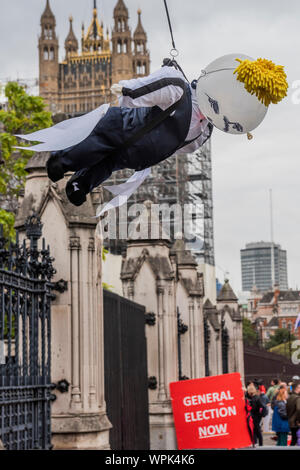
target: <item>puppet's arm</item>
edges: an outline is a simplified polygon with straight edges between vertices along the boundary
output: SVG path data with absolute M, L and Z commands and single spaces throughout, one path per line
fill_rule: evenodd
M 119 83 L 122 94 L 119 98 L 119 103 L 121 107 L 150 107 L 157 106 L 164 110 L 168 108 L 181 99 L 184 91 L 185 81 L 182 73 L 172 67 L 162 67 L 161 69 L 146 77 L 128 80 L 124 80 Z

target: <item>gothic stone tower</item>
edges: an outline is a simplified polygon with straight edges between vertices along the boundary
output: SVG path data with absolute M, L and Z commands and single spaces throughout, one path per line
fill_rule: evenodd
M 114 19 L 115 23 L 112 35 L 113 53 L 113 60 L 112 79 L 113 83 L 116 83 L 123 79 L 132 78 L 133 72 L 132 43 L 131 31 L 128 24 L 129 15 L 128 10 L 123 1 L 124 0 L 119 0 L 114 10 Z
M 103 103 L 111 101 L 110 86 L 123 79 L 128 79 L 149 74 L 150 68 L 150 57 L 147 47 L 147 36 L 141 22 L 141 10 L 138 11 L 138 24 L 133 36 L 129 24 L 129 15 L 128 10 L 123 0 L 118 0 L 114 10 L 114 25 L 111 38 L 107 27 L 105 32 L 103 24 L 98 21 L 97 1 L 93 0 L 93 15 L 91 23 L 86 32 L 82 24 L 81 51 L 79 51 L 79 44 L 73 29 L 73 18 L 70 16 L 70 23 L 69 32 L 65 41 L 65 52 L 64 59 L 60 64 L 58 57 L 58 40 L 55 33 L 56 22 L 47 0 L 46 7 L 41 19 L 41 35 L 39 41 L 40 84 L 40 95 L 44 97 L 53 112 L 62 112 L 72 115 L 80 114 L 90 111 Z
M 134 44 L 134 54 L 133 61 L 134 75 L 139 76 L 148 75 L 150 72 L 150 57 L 149 52 L 147 49 L 147 35 L 142 25 L 141 18 L 141 11 L 139 8 L 138 13 L 138 24 L 133 36 Z
M 49 105 L 51 110 L 55 111 L 55 104 L 57 101 L 59 68 L 59 59 L 58 55 L 59 49 L 58 39 L 55 32 L 56 22 L 55 17 L 52 12 L 49 4 L 49 0 L 47 0 L 45 9 L 41 18 L 41 35 L 39 39 L 39 71 L 40 91 L 40 95 L 45 98 Z

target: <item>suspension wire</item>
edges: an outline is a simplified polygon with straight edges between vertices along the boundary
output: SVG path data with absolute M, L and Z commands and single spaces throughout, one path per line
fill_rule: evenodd
M 176 47 L 173 33 L 171 21 L 168 8 L 167 1 L 168 0 L 164 0 L 164 3 L 168 21 L 170 33 L 171 34 L 172 48 L 170 52 L 170 54 L 172 57 L 172 63 L 174 64 L 175 68 L 178 68 L 182 73 L 187 81 L 188 83 L 189 81 L 184 72 L 175 59 L 179 54 L 179 52 L 177 48 Z
M 171 36 L 173 50 L 172 48 L 171 53 L 172 56 L 172 52 L 176 52 L 178 56 L 178 51 L 176 47 L 173 33 L 171 21 L 168 8 L 167 1 L 168 0 L 164 0 L 164 3 L 167 16 L 169 27 L 170 32 Z M 176 57 L 176 55 L 173 56 Z

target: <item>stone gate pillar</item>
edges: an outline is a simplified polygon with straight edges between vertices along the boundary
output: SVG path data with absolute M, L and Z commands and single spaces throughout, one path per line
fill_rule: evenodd
M 157 222 L 156 218 L 151 221 L 151 202 L 146 201 L 143 213 L 143 221 L 144 225 L 148 223 L 148 238 L 129 239 L 127 245 L 127 251 L 123 259 L 121 274 L 124 296 L 146 307 L 146 311 L 152 319 L 146 326 L 149 387 L 149 409 L 150 445 L 152 450 L 168 450 L 176 449 L 176 440 L 172 410 L 169 387 L 170 382 L 178 380 L 177 318 L 176 307 L 175 278 L 174 268 L 170 259 L 170 242 L 166 237 L 158 238 L 152 238 L 152 233 Z
M 55 449 L 109 449 L 109 430 L 111 425 L 107 417 L 104 393 L 103 311 L 102 307 L 101 240 L 96 234 L 95 205 L 99 204 L 100 194 L 92 194 L 84 205 L 78 208 L 68 202 L 64 190 L 67 178 L 54 185 L 48 178 L 44 167 L 48 154 L 36 154 L 29 162 L 27 168 L 28 173 L 25 190 L 16 221 L 16 226 L 22 234 L 26 218 L 34 211 L 40 216 L 43 224 L 43 235 L 51 247 L 51 253 L 55 260 L 54 265 L 57 273 L 53 280 L 56 285 L 56 298 L 52 304 L 52 382 L 57 384 L 57 388 L 53 392 L 57 397 L 52 406 L 52 441 Z

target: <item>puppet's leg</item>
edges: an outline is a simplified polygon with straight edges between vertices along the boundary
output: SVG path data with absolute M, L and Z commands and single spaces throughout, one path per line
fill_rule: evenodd
M 86 200 L 86 195 L 103 182 L 111 176 L 112 172 L 118 169 L 115 165 L 115 161 L 113 156 L 109 156 L 97 164 L 90 168 L 85 168 L 78 171 L 71 177 L 66 186 L 66 193 L 69 200 L 73 205 L 79 206 L 83 204 Z
M 57 152 L 52 152 L 46 166 L 49 178 L 55 182 L 63 178 L 65 173 L 69 171 L 78 171 L 82 169 L 89 168 L 93 166 L 102 160 L 107 156 L 107 149 L 103 146 L 101 141 L 97 135 L 90 135 L 89 137 L 77 145 Z
M 63 178 L 65 173 L 69 171 L 79 171 L 82 169 L 90 168 L 96 165 L 110 155 L 116 148 L 110 139 L 108 139 L 104 132 L 98 132 L 96 128 L 85 140 L 74 146 L 56 152 L 52 152 L 47 164 L 47 171 L 50 179 L 55 182 Z
M 47 169 L 49 177 L 53 181 L 57 181 L 62 178 L 67 171 L 77 171 L 91 167 L 97 164 L 119 148 L 122 148 L 123 140 L 123 116 L 120 108 L 114 107 L 108 110 L 105 116 L 101 119 L 88 137 L 76 145 L 57 152 L 53 152 L 47 163 Z

